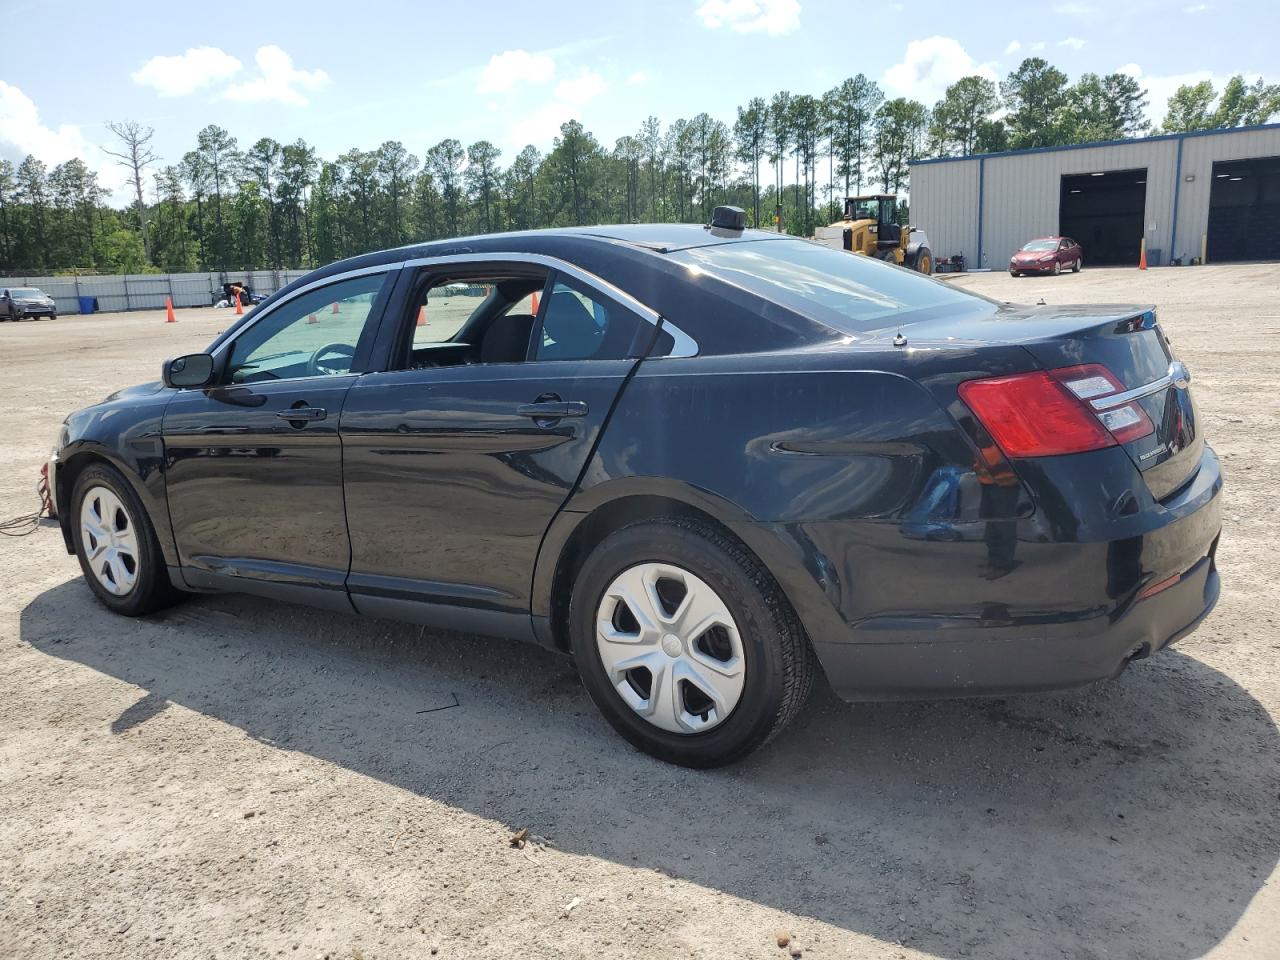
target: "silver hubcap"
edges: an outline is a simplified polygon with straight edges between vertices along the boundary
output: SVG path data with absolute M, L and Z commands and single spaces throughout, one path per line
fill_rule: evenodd
M 134 525 L 120 498 L 111 490 L 103 486 L 95 486 L 87 492 L 81 503 L 80 516 L 83 549 L 89 566 L 98 582 L 109 592 L 115 595 L 126 595 L 136 583 L 139 564 L 138 540 Z
M 725 603 L 708 584 L 687 571 L 670 564 L 647 562 L 628 568 L 609 585 L 597 610 L 597 647 L 607 675 L 624 702 L 653 725 L 670 732 L 686 734 L 706 731 L 727 719 L 741 698 L 745 677 L 745 663 L 740 633 Z

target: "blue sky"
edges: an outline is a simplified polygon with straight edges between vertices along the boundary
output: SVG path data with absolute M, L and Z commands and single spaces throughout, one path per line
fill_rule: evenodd
M 104 122 L 129 117 L 156 128 L 154 146 L 165 162 L 177 162 L 208 122 L 230 129 L 242 147 L 265 135 L 286 143 L 302 136 L 328 158 L 353 147 L 368 149 L 397 138 L 418 156 L 443 137 L 493 140 L 506 162 L 527 142 L 547 150 L 561 122 L 576 116 L 608 147 L 652 113 L 665 122 L 704 111 L 732 122 L 737 104 L 784 89 L 818 94 L 859 70 L 880 82 L 888 94 L 913 96 L 931 106 L 948 83 L 973 71 L 999 79 L 1028 55 L 1041 55 L 1071 75 L 1125 69 L 1151 90 L 1155 120 L 1177 84 L 1242 72 L 1280 81 L 1274 38 L 1280 34 L 1280 8 L 1272 3 L 1187 0 L 1039 0 L 1012 18 L 1010 4 L 856 3 L 851 0 L 679 0 L 592 2 L 351 3 L 316 0 L 307 4 L 226 2 L 217 4 L 4 1 L 0 6 L 8 47 L 0 69 L 0 155 L 16 160 L 31 151 L 51 165 L 78 154 L 102 173 L 104 186 L 117 190 L 124 176 L 97 148 L 110 142 Z M 25 65 L 18 37 L 26 37 L 38 58 Z

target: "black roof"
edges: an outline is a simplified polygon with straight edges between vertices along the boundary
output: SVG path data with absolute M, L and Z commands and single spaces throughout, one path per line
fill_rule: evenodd
M 737 242 L 781 239 L 786 236 L 760 230 L 729 230 L 692 224 L 671 223 L 667 224 L 627 224 L 569 227 L 488 234 L 436 240 L 373 252 L 335 262 L 319 268 L 304 279 L 308 281 L 358 268 L 411 259 L 445 256 L 462 253 L 539 253 L 558 257 L 574 262 L 588 248 L 610 247 L 615 251 L 643 255 L 662 254 L 688 248 Z

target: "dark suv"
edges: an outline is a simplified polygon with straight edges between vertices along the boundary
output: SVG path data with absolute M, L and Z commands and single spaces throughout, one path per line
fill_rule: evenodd
M 30 317 L 42 317 L 48 319 L 56 319 L 57 314 L 56 305 L 53 299 L 37 288 L 17 287 L 0 289 L 0 320 L 20 320 Z

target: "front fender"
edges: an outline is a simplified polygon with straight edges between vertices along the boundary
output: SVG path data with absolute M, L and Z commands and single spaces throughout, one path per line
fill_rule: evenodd
M 60 524 L 68 552 L 74 552 L 70 500 L 75 476 L 86 466 L 95 461 L 108 463 L 121 473 L 137 494 L 155 529 L 167 565 L 177 566 L 177 558 L 164 489 L 164 448 L 162 430 L 163 413 L 172 394 L 169 390 L 141 388 L 117 394 L 102 403 L 74 412 L 64 421 L 59 437 L 55 496 Z

